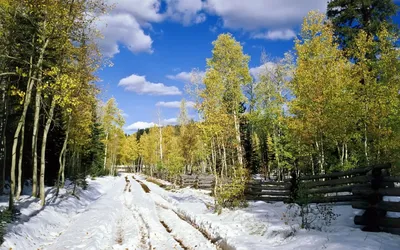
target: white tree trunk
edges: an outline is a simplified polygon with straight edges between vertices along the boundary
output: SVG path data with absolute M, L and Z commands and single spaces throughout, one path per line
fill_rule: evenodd
M 106 136 L 105 150 L 104 155 L 104 162 L 103 167 L 105 171 L 106 168 L 107 156 L 108 140 L 109 134 L 107 131 Z
M 22 127 L 21 132 L 20 139 L 21 137 L 20 146 L 19 154 L 18 171 L 18 183 L 17 187 L 16 196 L 15 194 L 17 201 L 20 197 L 20 196 L 22 189 L 22 168 L 23 156 L 24 142 L 25 124 Z
M 32 142 L 32 154 L 33 162 L 32 189 L 32 196 L 37 197 L 38 193 L 38 184 L 37 180 L 38 160 L 37 148 L 39 121 L 40 109 L 41 97 L 41 93 L 40 89 L 36 89 L 35 105 L 35 109 L 33 125 Z
M 45 178 L 45 174 L 46 148 L 47 138 L 53 116 L 55 107 L 55 99 L 54 96 L 51 102 L 49 114 L 47 118 L 45 127 L 43 133 L 43 137 L 41 149 L 41 158 L 40 179 L 40 193 L 41 205 L 44 206 L 45 204 L 45 188 L 44 184 Z
M 240 132 L 240 128 L 238 118 L 236 112 L 235 110 L 233 115 L 234 119 L 234 123 L 236 135 L 236 141 L 237 147 L 236 145 L 237 152 L 238 164 L 243 165 L 243 155 L 241 143 Z

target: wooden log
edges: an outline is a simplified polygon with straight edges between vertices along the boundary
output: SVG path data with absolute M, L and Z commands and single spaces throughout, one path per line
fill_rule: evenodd
M 400 212 L 400 202 L 394 202 L 382 201 L 375 206 L 379 209 L 380 209 L 391 212 Z M 353 202 L 352 203 L 352 207 L 356 209 L 367 209 L 370 205 L 365 201 L 355 201 Z
M 353 192 L 353 194 L 364 196 L 368 196 L 369 195 L 377 192 L 382 195 L 385 196 L 400 196 L 400 188 L 380 188 L 380 189 L 376 191 L 371 189 L 372 188 L 354 188 L 352 192 Z
M 274 202 L 288 202 L 290 200 L 289 198 L 284 196 L 278 197 L 256 197 L 246 196 L 247 201 L 248 200 L 257 201 Z
M 380 227 L 391 228 L 400 228 L 400 218 L 396 218 L 382 217 L 384 218 L 380 218 L 378 223 Z M 361 216 L 355 216 L 354 219 L 354 223 L 357 225 L 367 225 L 367 221 L 365 217 Z
M 198 180 L 213 180 L 216 179 L 212 176 L 198 176 Z
M 288 196 L 290 195 L 290 191 L 277 192 L 265 191 L 257 192 L 259 191 L 252 191 L 246 190 L 245 193 L 250 195 L 257 196 L 263 195 L 276 196 Z
M 306 188 L 310 188 L 322 186 L 333 186 L 349 184 L 364 183 L 368 183 L 371 179 L 370 177 L 364 176 L 355 176 L 357 177 L 338 179 L 330 180 L 326 181 L 310 182 L 306 182 L 302 183 L 304 184 Z
M 247 184 L 249 185 L 262 186 L 285 186 L 290 187 L 291 185 L 291 183 L 285 182 L 259 182 L 251 181 Z
M 247 188 L 257 190 L 263 190 L 261 189 L 268 190 L 272 190 L 270 191 L 274 190 L 278 191 L 283 190 L 290 190 L 290 187 L 288 186 L 263 186 L 259 185 L 261 186 L 251 185 L 247 185 Z
M 308 203 L 324 203 L 341 202 L 351 202 L 356 200 L 360 200 L 361 198 L 357 196 L 351 195 L 342 195 L 338 196 L 334 196 L 318 197 L 313 197 L 308 200 Z
M 364 168 L 358 168 L 346 171 L 341 172 L 337 172 L 326 174 L 307 176 L 302 176 L 298 178 L 301 180 L 312 180 L 326 178 L 332 178 L 348 176 L 355 175 L 365 174 L 367 173 L 373 169 L 388 169 L 392 168 L 390 163 L 387 164 L 383 164 L 371 166 Z
M 305 193 L 310 194 L 323 194 L 341 192 L 352 192 L 352 191 L 354 188 L 367 187 L 371 185 L 367 184 L 350 184 L 352 185 L 348 185 L 333 187 L 325 187 L 319 188 L 307 189 L 306 188 Z
M 400 176 L 385 176 L 384 178 L 383 176 L 383 181 L 386 182 L 400 182 Z

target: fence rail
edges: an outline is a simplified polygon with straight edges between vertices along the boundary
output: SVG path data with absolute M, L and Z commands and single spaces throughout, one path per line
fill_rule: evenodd
M 329 203 L 346 202 L 352 205 L 353 209 L 365 209 L 364 215 L 355 216 L 354 221 L 355 225 L 364 225 L 366 230 L 372 231 L 379 230 L 379 227 L 394 228 L 400 228 L 400 218 L 394 218 L 386 217 L 386 212 L 400 212 L 400 202 L 388 201 L 383 200 L 383 196 L 396 196 L 400 197 L 400 186 L 394 183 L 400 183 L 400 176 L 388 176 L 391 164 L 381 164 L 383 165 L 372 166 L 364 168 L 359 168 L 347 171 L 308 176 L 303 176 L 297 177 L 293 173 L 292 178 L 284 181 L 275 181 L 253 180 L 247 183 L 245 191 L 246 199 L 255 201 L 278 202 L 317 203 Z M 183 187 L 191 187 L 212 190 L 215 183 L 215 178 L 211 175 L 180 175 L 178 179 L 178 184 Z M 159 178 L 169 180 L 164 176 L 156 176 Z

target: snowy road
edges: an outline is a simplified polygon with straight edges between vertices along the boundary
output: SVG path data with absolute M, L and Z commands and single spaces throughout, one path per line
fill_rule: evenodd
M 145 184 L 140 183 L 131 176 L 114 178 L 111 186 L 104 194 L 91 204 L 82 209 L 76 214 L 63 221 L 63 225 L 55 228 L 48 228 L 48 231 L 42 230 L 39 242 L 27 232 L 25 238 L 22 231 L 14 237 L 6 237 L 6 242 L 2 245 L 1 249 L 47 249 L 52 250 L 69 249 L 127 249 L 131 250 L 138 249 L 148 250 L 153 249 L 167 250 L 172 249 L 215 249 L 214 245 L 198 231 L 188 223 L 182 219 L 170 209 L 170 204 L 160 196 L 151 192 L 145 192 Z M 26 223 L 35 223 L 31 221 Z
M 136 175 L 115 177 L 102 177 L 95 180 L 88 179 L 88 190 L 77 189 L 77 198 L 71 194 L 74 185 L 68 185 L 62 189 L 58 198 L 54 198 L 55 188 L 47 188 L 47 204 L 43 209 L 40 205 L 40 200 L 26 195 L 16 204 L 22 213 L 19 220 L 9 225 L 0 250 L 33 250 L 94 249 L 149 250 L 197 249 L 202 250 L 221 248 L 242 250 L 269 249 L 289 250 L 296 249 L 307 250 L 311 249 L 348 250 L 373 250 L 377 249 L 388 250 L 399 250 L 400 236 L 392 234 L 363 232 L 353 222 L 353 218 L 360 212 L 347 205 L 338 205 L 333 208 L 338 217 L 331 225 L 317 230 L 305 230 L 300 228 L 301 217 L 290 215 L 295 207 L 289 208 L 288 204 L 280 203 L 250 202 L 248 207 L 234 210 L 224 209 L 220 215 L 215 213 L 213 207 L 214 201 L 207 191 L 188 188 L 169 190 L 162 188 L 143 176 Z M 283 219 L 282 215 L 288 215 L 288 221 Z M 166 185 L 171 184 L 158 180 Z

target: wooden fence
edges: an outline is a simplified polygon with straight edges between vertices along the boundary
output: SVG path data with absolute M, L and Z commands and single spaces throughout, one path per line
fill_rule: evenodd
M 290 180 L 282 182 L 269 181 L 257 180 L 253 180 L 248 183 L 245 193 L 246 195 L 246 199 L 250 200 L 271 201 L 280 201 L 289 202 L 291 199 L 291 191 L 292 184 Z
M 382 197 L 400 197 L 400 185 L 395 183 L 400 183 L 400 177 L 389 176 L 390 163 L 376 166 L 326 174 L 296 177 L 292 174 L 292 178 L 282 182 L 262 181 L 251 181 L 248 185 L 246 192 L 246 197 L 250 200 L 273 201 L 293 202 L 302 203 L 329 203 L 344 202 L 351 203 L 353 208 L 362 209 L 366 209 L 362 216 L 355 216 L 354 223 L 358 225 L 362 225 L 367 226 L 363 229 L 370 231 L 379 231 L 379 227 L 392 228 L 400 228 L 400 218 L 387 217 L 387 212 L 400 212 L 400 198 L 396 201 L 385 201 Z
M 178 184 L 182 187 L 192 187 L 202 189 L 210 190 L 213 188 L 215 179 L 212 175 L 180 175 L 179 178 Z
M 297 177 L 293 174 L 291 179 L 288 179 L 282 182 L 268 181 L 256 180 L 258 181 L 251 181 L 248 185 L 246 192 L 249 200 L 280 201 L 288 202 L 289 201 L 302 200 L 309 203 L 347 202 L 351 202 L 355 200 L 359 200 L 363 198 L 358 195 L 354 195 L 352 192 L 354 188 L 370 187 L 369 183 L 371 178 L 368 174 L 370 172 L 374 169 L 381 171 L 391 168 L 390 164 L 382 165 L 364 168 L 360 168 L 347 171 L 326 174 L 307 176 L 303 176 Z M 385 177 L 387 181 L 392 177 Z
M 354 223 L 358 225 L 362 225 L 367 226 L 363 229 L 370 231 L 379 231 L 379 227 L 390 228 L 400 228 L 400 218 L 387 217 L 387 212 L 400 212 L 400 198 L 396 201 L 392 201 L 384 200 L 384 197 L 400 197 L 400 177 L 389 176 L 390 164 L 385 164 L 370 167 L 353 169 L 348 171 L 337 172 L 326 174 L 297 177 L 294 173 L 291 178 L 280 182 L 276 181 L 252 180 L 248 183 L 245 191 L 246 199 L 250 200 L 271 202 L 276 201 L 304 203 L 330 203 L 345 202 L 352 205 L 353 208 L 360 209 L 365 209 L 364 215 L 355 216 Z M 215 180 L 212 175 L 180 175 L 178 179 L 178 184 L 182 187 L 189 187 L 212 190 Z M 162 179 L 169 179 L 164 176 L 156 176 Z

